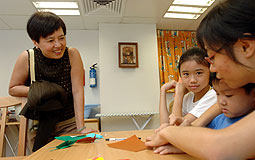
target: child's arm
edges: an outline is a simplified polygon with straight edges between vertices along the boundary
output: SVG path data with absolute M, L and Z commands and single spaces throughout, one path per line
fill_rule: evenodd
M 192 114 L 189 113 L 184 116 L 185 121 L 189 122 L 189 124 L 190 124 L 198 118 Z
M 218 105 L 218 103 L 217 103 L 212 106 L 197 119 L 193 122 L 192 123 L 191 125 L 194 126 L 202 127 L 206 126 L 210 122 L 218 115 L 222 113 Z
M 184 95 L 189 91 L 183 86 L 184 85 L 180 82 L 179 81 L 176 85 L 175 91 L 174 104 L 173 102 L 172 112 L 170 116 L 169 117 L 169 125 L 181 125 L 179 124 L 183 123 L 184 119 L 182 115 L 182 107 Z
M 214 90 L 209 90 L 198 102 L 196 106 L 194 106 L 194 107 L 188 114 L 184 116 L 185 121 L 189 122 L 189 124 L 190 124 L 198 118 L 206 111 L 217 102 L 217 98 L 215 93 Z M 211 115 L 207 115 L 208 117 L 208 121 L 204 123 L 209 123 L 216 115 L 211 117 Z M 205 118 L 207 118 L 206 116 Z
M 178 82 L 176 85 L 175 92 L 174 102 L 173 106 L 172 113 L 173 114 L 178 117 L 182 117 L 182 108 L 183 98 L 186 93 L 187 93 L 187 89 L 184 87 L 182 83 Z
M 160 118 L 160 124 L 168 123 L 168 119 L 169 113 L 167 107 L 166 98 L 166 94 L 167 90 L 168 90 L 175 87 L 176 85 L 176 81 L 173 80 L 165 84 L 161 87 L 160 94 L 160 102 L 159 106 Z

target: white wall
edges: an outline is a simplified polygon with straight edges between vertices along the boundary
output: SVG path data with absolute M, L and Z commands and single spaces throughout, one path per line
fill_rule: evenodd
M 7 96 L 8 94 L 8 88 L 10 77 L 16 61 L 18 57 L 21 52 L 28 48 L 32 48 L 33 47 L 33 43 L 32 42 L 27 35 L 25 31 L 9 31 L 1 30 L 0 33 L 0 69 L 1 73 L 0 88 L 0 96 Z
M 26 31 L 22 30 L 0 30 L 0 57 L 1 55 L 0 62 L 1 79 L 0 82 L 0 96 L 8 96 L 8 88 L 9 82 L 13 68 L 18 57 L 21 52 L 29 48 L 33 48 L 33 43 L 27 35 Z M 99 57 L 98 30 L 77 30 L 73 31 L 67 31 L 67 45 L 73 47 L 77 48 L 80 52 L 84 65 L 86 71 L 85 76 L 86 85 L 85 88 L 85 104 L 96 104 L 100 103 L 100 99 L 99 95 L 100 89 L 100 85 L 96 88 L 90 88 L 88 84 L 89 80 L 89 68 L 93 63 L 98 62 Z M 100 78 L 99 73 L 97 78 L 101 79 Z
M 85 103 L 88 104 L 100 104 L 100 95 L 99 97 L 100 89 L 100 83 L 97 84 L 99 85 L 95 88 L 90 88 L 89 85 L 89 67 L 95 63 L 98 63 L 99 59 L 99 49 L 98 30 L 71 30 L 73 31 L 68 31 L 67 36 L 67 40 L 68 46 L 77 48 L 79 50 L 82 57 L 85 70 Z M 100 79 L 100 70 L 101 69 L 97 68 L 97 80 L 99 83 Z
M 101 24 L 99 27 L 99 53 L 101 86 L 100 91 L 101 113 L 122 112 L 133 112 L 154 111 L 158 111 L 159 97 L 159 77 L 158 64 L 157 47 L 156 26 L 152 24 Z M 138 54 L 139 68 L 118 68 L 118 42 L 138 42 Z M 102 131 L 117 130 L 137 129 L 130 118 L 102 118 Z M 156 128 L 152 126 L 153 122 L 147 128 Z M 157 120 L 156 124 L 159 125 L 159 121 Z

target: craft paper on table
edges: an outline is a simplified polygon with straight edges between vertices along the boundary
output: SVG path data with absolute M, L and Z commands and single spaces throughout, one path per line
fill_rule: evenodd
M 96 135 L 96 139 L 102 139 L 104 137 L 101 135 L 93 133 L 88 133 L 90 134 L 86 134 L 86 137 L 89 137 L 94 138 Z
M 103 138 L 103 136 L 98 134 L 92 133 L 84 135 L 72 136 L 65 136 L 55 137 L 55 139 L 62 140 L 62 141 L 77 140 L 83 139 L 87 137 L 95 138 L 94 137 L 97 139 L 99 139 Z
M 92 159 L 87 159 L 90 160 L 104 160 L 104 158 L 100 155 L 97 156 Z
M 62 149 L 67 148 L 74 144 L 76 141 L 74 140 L 69 140 L 71 141 L 66 141 L 62 143 L 55 147 L 51 147 L 54 148 L 56 148 L 50 151 L 53 151 L 58 149 Z
M 133 136 L 128 138 L 122 141 L 116 142 L 117 143 L 106 144 L 110 147 L 120 149 L 131 151 L 134 151 L 135 152 L 143 150 L 147 148 L 144 143 L 145 142 L 143 142 L 135 135 Z
M 91 143 L 95 141 L 96 139 L 96 135 L 95 137 L 91 138 L 93 137 L 88 137 L 81 139 L 80 139 L 75 142 L 80 143 Z

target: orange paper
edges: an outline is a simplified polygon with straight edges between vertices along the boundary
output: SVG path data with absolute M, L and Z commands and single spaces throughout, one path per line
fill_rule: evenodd
M 133 136 L 128 138 L 122 141 L 116 142 L 117 143 L 106 144 L 110 147 L 120 149 L 131 151 L 134 151 L 135 152 L 143 150 L 147 148 L 144 143 L 145 142 L 143 142 L 135 135 Z

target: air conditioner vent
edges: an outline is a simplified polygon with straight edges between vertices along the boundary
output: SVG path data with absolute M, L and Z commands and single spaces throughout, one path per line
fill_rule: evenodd
M 84 2 L 85 15 L 96 14 L 97 10 L 99 15 L 100 13 L 100 9 L 108 10 L 108 11 L 113 13 L 117 15 L 120 15 L 121 11 L 121 7 L 123 2 L 123 0 L 83 0 Z M 106 15 L 101 15 L 104 16 L 108 16 Z
M 90 0 L 93 1 L 100 5 L 105 5 L 110 3 L 115 0 Z

